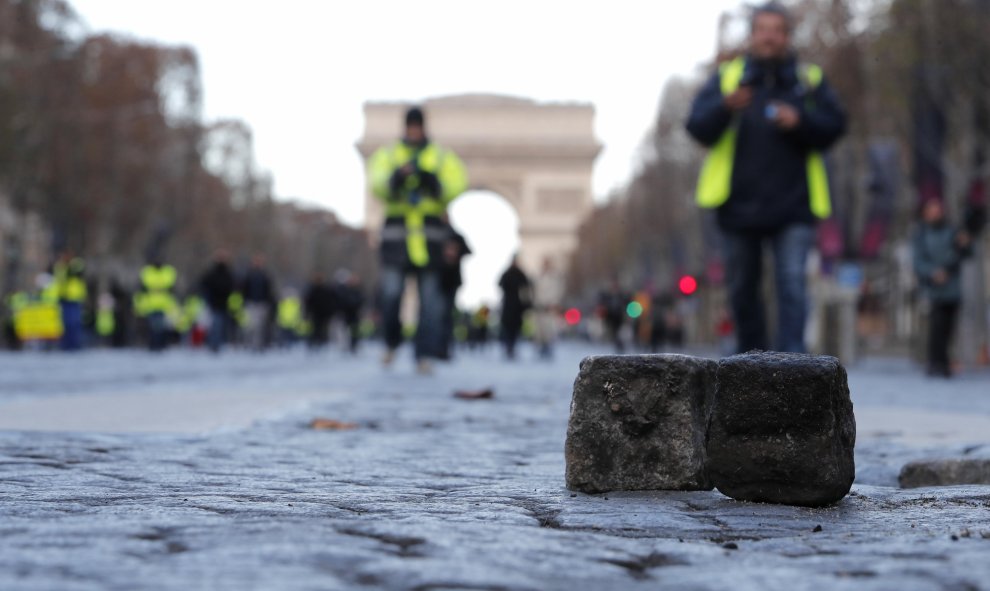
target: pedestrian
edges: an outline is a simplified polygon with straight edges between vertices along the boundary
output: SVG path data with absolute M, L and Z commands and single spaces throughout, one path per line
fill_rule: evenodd
M 443 246 L 443 261 L 441 273 L 441 279 L 442 291 L 445 299 L 444 332 L 444 346 L 440 359 L 447 360 L 452 359 L 452 351 L 454 342 L 455 316 L 457 312 L 456 295 L 463 283 L 462 262 L 464 258 L 472 253 L 464 237 L 444 217 L 448 227 L 449 235 Z
M 146 319 L 149 338 L 148 341 L 149 351 L 158 352 L 164 350 L 168 344 L 169 326 L 169 319 L 177 310 L 177 304 L 173 293 L 178 277 L 176 269 L 170 265 L 165 264 L 160 258 L 156 258 L 142 268 L 140 275 L 140 284 L 141 288 L 137 296 L 139 304 L 138 308 L 141 315 Z
M 478 308 L 471 316 L 468 337 L 468 344 L 470 349 L 484 351 L 487 347 L 489 335 L 490 309 L 487 304 L 482 304 Z
M 339 269 L 335 275 L 336 281 L 335 296 L 340 319 L 346 334 L 350 354 L 357 354 L 360 340 L 360 330 L 361 312 L 364 305 L 364 295 L 359 276 L 347 269 Z
M 328 283 L 323 273 L 317 272 L 313 275 L 304 295 L 303 304 L 306 317 L 310 327 L 309 345 L 312 350 L 321 349 L 329 343 L 329 326 L 336 310 L 336 300 L 334 290 Z
M 272 279 L 266 268 L 265 256 L 259 253 L 253 256 L 249 268 L 241 282 L 239 291 L 243 298 L 245 321 L 245 343 L 251 349 L 259 352 L 264 350 L 269 342 L 269 329 L 276 303 L 275 292 Z
M 60 309 L 63 333 L 60 342 L 61 348 L 65 351 L 78 351 L 83 348 L 84 340 L 84 308 L 88 295 L 88 290 L 85 278 L 85 263 L 83 259 L 74 255 L 71 251 L 64 251 L 53 266 L 52 271 Z
M 622 332 L 627 314 L 627 310 L 630 300 L 629 294 L 623 290 L 618 278 L 613 276 L 609 282 L 608 288 L 599 295 L 599 307 L 605 327 L 606 340 L 612 343 L 618 354 L 624 353 L 625 349 Z
M 299 338 L 303 322 L 302 304 L 295 289 L 287 289 L 278 304 L 277 316 L 278 334 L 278 343 L 280 347 L 285 348 L 293 346 Z
M 432 360 L 442 357 L 444 346 L 444 320 L 445 301 L 441 287 L 442 247 L 449 233 L 442 219 L 449 203 L 468 188 L 466 169 L 457 155 L 431 141 L 426 132 L 424 112 L 414 106 L 406 112 L 404 137 L 393 145 L 381 148 L 371 157 L 370 175 L 373 193 L 384 202 L 385 222 L 381 231 L 380 270 L 382 314 L 387 351 L 383 359 L 386 366 L 391 364 L 402 341 L 402 327 L 400 317 L 401 302 L 407 276 L 415 276 L 418 290 L 419 313 L 414 347 L 418 373 L 429 374 L 432 369 Z
M 697 200 L 700 207 L 717 209 L 716 217 L 724 238 L 728 287 L 739 352 L 755 349 L 805 352 L 804 333 L 808 302 L 805 275 L 806 262 L 815 237 L 815 222 L 831 215 L 829 188 L 822 153 L 843 134 L 846 119 L 842 108 L 818 66 L 799 61 L 791 45 L 792 21 L 788 11 L 775 1 L 752 9 L 748 53 L 723 64 L 696 96 L 686 127 L 693 137 L 710 149 L 698 182 Z M 763 250 L 768 243 L 773 253 L 778 315 L 775 343 L 768 339 L 761 289 Z
M 502 292 L 502 305 L 500 319 L 500 336 L 508 359 L 515 359 L 516 344 L 521 334 L 525 312 L 532 304 L 531 284 L 529 279 L 519 266 L 517 256 L 513 256 L 509 266 L 499 279 L 499 286 Z
M 565 277 L 557 268 L 551 258 L 547 257 L 543 262 L 542 271 L 535 281 L 533 291 L 533 302 L 536 315 L 535 330 L 535 342 L 537 346 L 539 356 L 544 359 L 551 359 L 557 336 L 558 325 L 565 288 Z
M 949 350 L 962 297 L 962 289 L 960 273 L 962 261 L 971 253 L 972 238 L 967 231 L 955 227 L 947 222 L 942 202 L 937 199 L 927 199 L 922 205 L 921 222 L 914 236 L 913 245 L 914 268 L 924 295 L 929 305 L 929 321 L 927 351 L 927 375 L 948 378 L 952 376 Z
M 229 254 L 223 249 L 216 251 L 211 268 L 205 273 L 200 282 L 202 296 L 209 309 L 210 321 L 207 337 L 208 346 L 212 352 L 218 353 L 226 342 L 230 321 L 228 309 L 229 301 L 235 289 L 235 279 L 229 264 Z
M 668 293 L 658 293 L 652 297 L 649 314 L 650 324 L 650 349 L 652 353 L 658 353 L 662 351 L 668 338 L 667 323 L 668 310 L 673 306 L 673 297 Z

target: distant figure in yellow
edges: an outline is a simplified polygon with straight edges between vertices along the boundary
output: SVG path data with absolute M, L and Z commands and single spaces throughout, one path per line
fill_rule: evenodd
M 441 284 L 444 245 L 448 238 L 449 229 L 442 219 L 449 203 L 468 188 L 468 179 L 464 165 L 456 154 L 431 142 L 426 132 L 424 112 L 414 106 L 406 112 L 404 137 L 393 145 L 381 148 L 372 157 L 369 170 L 373 193 L 384 202 L 385 220 L 381 233 L 381 305 L 387 351 L 383 361 L 389 365 L 402 341 L 402 329 L 400 317 L 401 300 L 407 276 L 412 275 L 417 279 L 419 302 L 419 315 L 415 341 L 415 356 L 419 373 L 431 373 L 432 361 L 443 357 L 446 342 L 444 331 L 445 299 Z

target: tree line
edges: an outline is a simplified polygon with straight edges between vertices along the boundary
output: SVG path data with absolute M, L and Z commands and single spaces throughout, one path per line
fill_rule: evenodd
M 66 249 L 86 258 L 90 275 L 105 280 L 133 281 L 144 262 L 158 257 L 176 266 L 184 277 L 196 277 L 219 247 L 245 258 L 256 252 L 266 254 L 279 280 L 300 285 L 313 272 L 345 267 L 367 277 L 375 265 L 364 232 L 339 223 L 330 211 L 275 199 L 270 176 L 255 165 L 250 127 L 239 121 L 204 122 L 202 114 L 202 84 L 197 55 L 191 48 L 156 44 L 112 35 L 87 33 L 69 4 L 62 0 L 0 0 L 0 214 L 12 219 L 37 220 L 47 257 Z M 1 224 L 0 290 L 7 291 L 30 283 L 29 241 L 40 239 L 27 230 L 32 224 Z

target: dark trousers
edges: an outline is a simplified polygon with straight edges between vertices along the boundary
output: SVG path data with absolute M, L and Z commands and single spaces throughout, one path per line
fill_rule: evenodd
M 148 317 L 149 339 L 149 350 L 156 352 L 166 349 L 168 334 L 168 330 L 165 313 L 160 311 L 150 313 Z
M 929 371 L 936 374 L 948 376 L 950 372 L 949 350 L 955 327 L 960 302 L 932 302 L 929 320 L 928 357 Z
M 725 251 L 729 295 L 737 332 L 738 352 L 744 352 L 755 349 L 766 350 L 771 348 L 767 332 L 764 303 L 761 295 L 763 250 L 765 242 L 769 242 L 773 255 L 778 313 L 777 334 L 774 346 L 777 351 L 805 353 L 804 331 L 808 305 L 805 276 L 805 266 L 814 238 L 814 226 L 802 224 L 794 224 L 769 233 L 725 232 Z
M 431 268 L 407 269 L 397 266 L 384 265 L 380 272 L 382 313 L 385 339 L 388 348 L 394 350 L 400 346 L 403 339 L 400 315 L 402 297 L 405 287 L 406 276 L 412 274 L 417 278 L 419 305 L 419 314 L 414 346 L 416 360 L 443 358 L 445 341 L 444 332 L 444 315 L 446 307 L 446 299 L 442 293 L 440 271 Z
M 60 305 L 63 325 L 63 334 L 61 340 L 61 346 L 64 351 L 77 351 L 82 349 L 83 345 L 83 310 L 81 302 L 67 301 L 62 301 Z

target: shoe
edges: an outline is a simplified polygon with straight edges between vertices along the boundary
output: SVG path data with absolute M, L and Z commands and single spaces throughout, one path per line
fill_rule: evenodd
M 385 367 L 389 367 L 394 361 L 396 353 L 394 349 L 388 349 L 383 356 L 382 361 L 382 365 Z
M 432 375 L 433 371 L 433 367 L 431 362 L 427 359 L 421 359 L 417 361 L 416 371 L 420 375 Z

